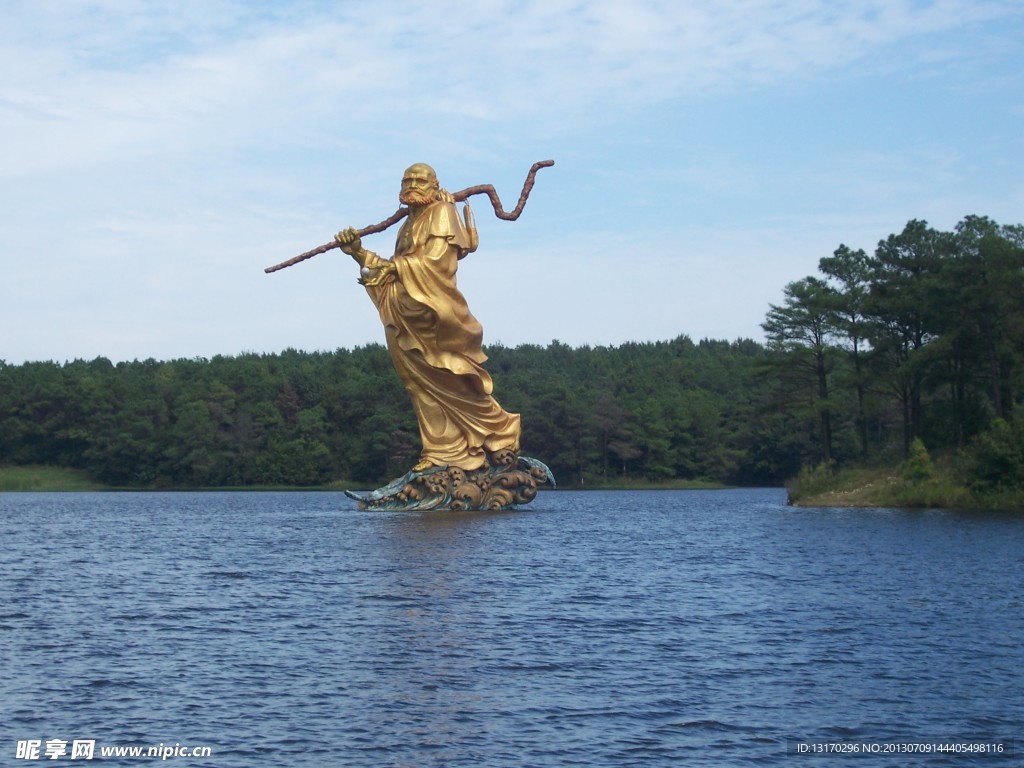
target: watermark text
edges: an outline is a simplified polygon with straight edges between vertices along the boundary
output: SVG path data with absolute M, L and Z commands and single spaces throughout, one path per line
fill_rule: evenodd
M 173 744 L 143 745 L 97 745 L 96 739 L 73 739 L 50 738 L 46 739 L 25 739 L 16 741 L 15 758 L 21 760 L 89 760 L 112 757 L 167 760 L 174 758 L 204 758 L 212 756 L 212 748 L 208 746 L 190 746 L 177 743 Z

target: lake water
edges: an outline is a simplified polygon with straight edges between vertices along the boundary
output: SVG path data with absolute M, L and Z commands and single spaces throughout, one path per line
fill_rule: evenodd
M 362 513 L 338 493 L 128 493 L 0 494 L 3 543 L 0 553 L 0 765 L 29 765 L 30 740 L 40 741 L 40 761 L 52 739 L 68 742 L 57 763 L 71 762 L 75 740 L 92 741 L 101 765 L 139 765 L 139 758 L 99 758 L 102 746 L 210 747 L 209 758 L 171 756 L 161 764 L 237 768 L 256 766 L 663 766 L 1024 765 L 1024 611 L 1024 515 L 926 511 L 794 509 L 786 506 L 784 491 L 547 492 L 518 513 Z M 833 742 L 864 745 L 998 743 L 1003 753 L 980 755 L 949 751 L 861 757 L 807 752 Z

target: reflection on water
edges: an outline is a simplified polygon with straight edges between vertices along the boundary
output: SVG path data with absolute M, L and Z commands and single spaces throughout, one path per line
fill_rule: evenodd
M 882 510 L 804 510 L 785 507 L 784 491 L 545 493 L 521 513 L 361 513 L 335 494 L 0 494 L 5 529 L 0 597 L 0 650 L 7 761 L 18 739 L 89 738 L 100 744 L 207 744 L 214 749 L 209 765 L 363 766 L 788 765 L 790 740 L 1009 739 L 1022 732 L 1024 516 Z M 929 765 L 970 765 L 970 757 L 936 755 Z

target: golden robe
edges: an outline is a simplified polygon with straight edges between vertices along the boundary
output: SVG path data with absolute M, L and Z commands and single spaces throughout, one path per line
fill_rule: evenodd
M 366 289 L 379 312 L 393 364 L 411 399 L 417 417 L 423 449 L 420 457 L 440 466 L 449 465 L 473 471 L 487 462 L 487 453 L 506 449 L 519 450 L 520 416 L 504 411 L 492 396 L 493 382 L 482 366 L 487 358 L 482 349 L 482 327 L 472 314 L 456 283 L 457 262 L 469 249 L 470 237 L 453 203 L 438 201 L 420 209 L 414 217 L 407 218 L 398 234 L 395 255 L 396 276 Z

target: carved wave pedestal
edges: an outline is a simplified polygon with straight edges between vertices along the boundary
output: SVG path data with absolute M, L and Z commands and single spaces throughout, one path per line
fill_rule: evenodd
M 492 463 L 470 472 L 456 466 L 434 467 L 421 472 L 411 471 L 369 494 L 361 495 L 346 490 L 348 496 L 358 501 L 360 509 L 412 511 L 439 510 L 504 510 L 528 503 L 534 499 L 540 488 L 555 488 L 555 480 L 548 467 L 541 461 L 507 452 L 492 455 Z

